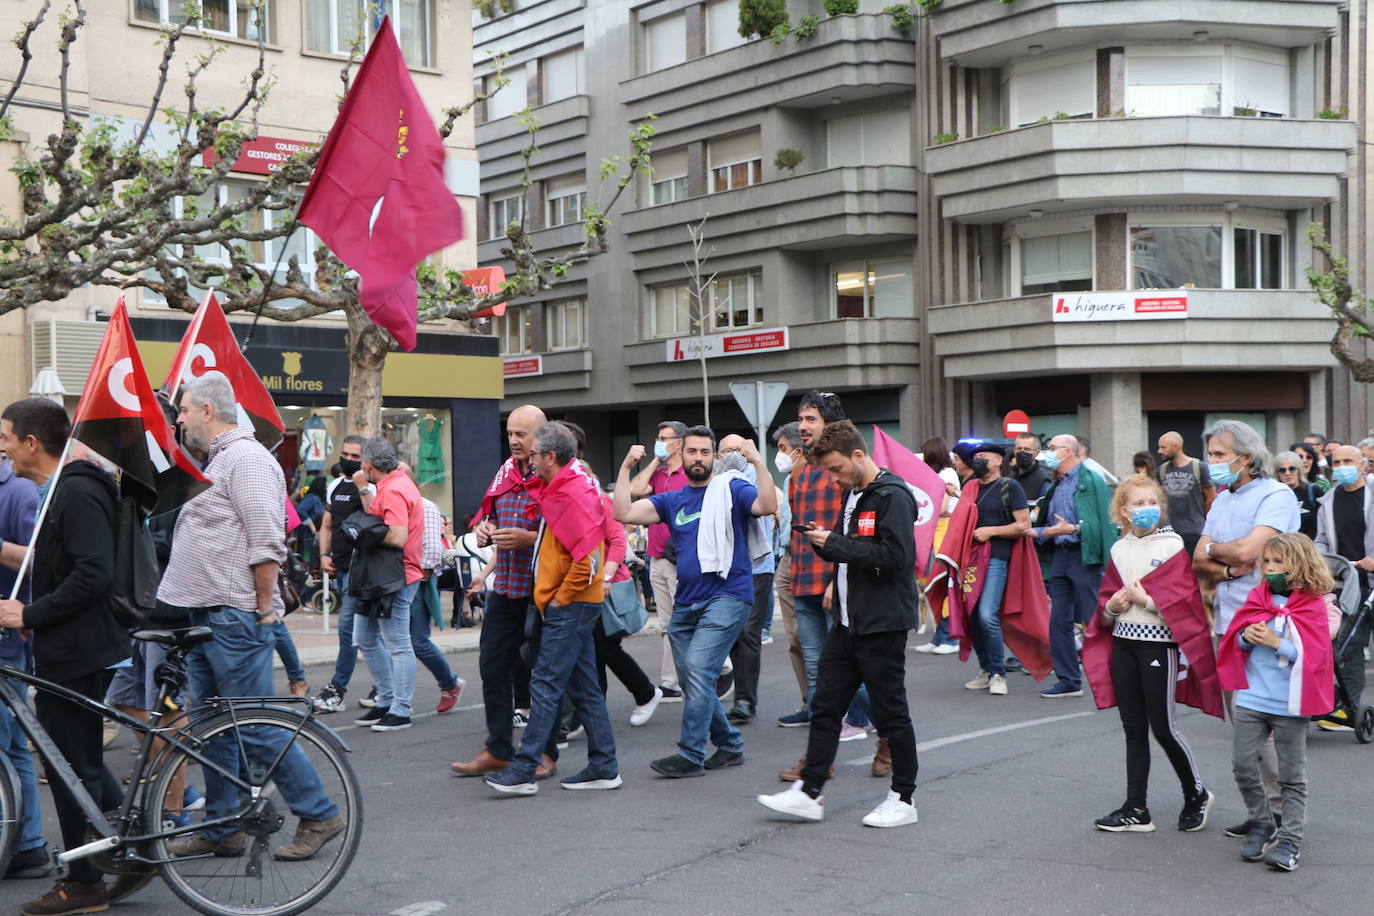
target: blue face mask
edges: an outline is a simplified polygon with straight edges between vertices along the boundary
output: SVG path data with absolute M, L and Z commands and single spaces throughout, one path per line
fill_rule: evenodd
M 1224 487 L 1229 486 L 1234 483 L 1238 476 L 1237 472 L 1231 470 L 1230 466 L 1231 462 L 1221 462 L 1208 465 L 1211 480 L 1214 485 Z
M 1342 486 L 1351 486 L 1359 479 L 1359 471 L 1356 467 L 1350 466 L 1341 466 L 1333 469 L 1331 475 L 1333 480 L 1338 484 Z
M 1048 470 L 1053 471 L 1057 470 L 1060 465 L 1061 461 L 1056 451 L 1048 450 L 1040 453 L 1038 459 Z
M 661 461 L 666 461 L 669 456 L 669 452 L 667 444 L 662 441 L 656 441 L 654 447 L 654 454 L 657 459 Z
M 1133 509 L 1131 517 L 1132 524 L 1136 529 L 1147 530 L 1152 529 L 1159 524 L 1161 513 L 1158 506 L 1145 506 Z

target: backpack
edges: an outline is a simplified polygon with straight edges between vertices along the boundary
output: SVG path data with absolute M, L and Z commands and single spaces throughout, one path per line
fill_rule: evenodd
M 111 607 L 113 615 L 120 624 L 131 629 L 143 626 L 155 608 L 160 575 L 154 539 L 147 523 L 147 515 L 132 496 L 120 496 L 115 507 L 113 531 L 115 542 L 114 568 L 111 595 Z
M 1167 461 L 1156 468 L 1156 478 L 1161 487 L 1165 487 L 1165 477 L 1167 469 L 1172 463 Z M 1191 465 L 1195 479 L 1195 483 L 1200 489 L 1202 486 L 1202 479 L 1201 462 L 1197 460 L 1192 460 Z

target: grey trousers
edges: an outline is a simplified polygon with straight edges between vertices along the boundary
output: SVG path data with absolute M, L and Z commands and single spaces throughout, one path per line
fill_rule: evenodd
M 1233 770 L 1235 781 L 1246 806 L 1250 820 L 1273 825 L 1273 811 L 1261 777 L 1259 762 L 1261 749 L 1271 737 L 1277 754 L 1278 782 L 1282 797 L 1281 808 L 1282 821 L 1277 837 L 1301 843 L 1306 819 L 1307 782 L 1306 765 L 1306 736 L 1309 723 L 1306 718 L 1265 713 L 1238 706 L 1235 710 L 1233 736 Z

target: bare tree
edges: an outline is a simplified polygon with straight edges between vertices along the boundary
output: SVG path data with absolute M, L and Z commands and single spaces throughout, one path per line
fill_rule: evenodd
M 225 312 L 251 312 L 290 323 L 340 311 L 346 316 L 349 363 L 348 428 L 353 432 L 375 434 L 380 420 L 382 367 L 396 341 L 358 305 L 358 277 L 321 245 L 314 251 L 313 281 L 295 257 L 279 258 L 297 225 L 293 217 L 264 220 L 261 213 L 294 214 L 318 161 L 318 146 L 295 153 L 265 180 L 226 201 L 217 194 L 246 143 L 258 135 L 258 118 L 274 81 L 265 63 L 265 38 L 259 38 L 256 67 L 244 78 L 242 95 L 230 109 L 206 108 L 199 103 L 198 83 L 225 48 L 212 40 L 187 64 L 182 103 L 173 107 L 166 96 L 183 34 L 201 26 L 200 4 L 190 1 L 183 21 L 163 29 L 157 86 L 131 139 L 106 122 L 85 127 L 72 113 L 68 83 L 71 49 L 87 22 L 84 3 L 75 0 L 74 13 L 59 20 L 60 126 L 14 169 L 21 185 L 22 214 L 0 222 L 0 314 L 40 302 L 60 300 L 84 284 L 148 289 L 163 297 L 170 307 L 193 313 L 207 288 L 214 287 Z M 503 287 L 480 296 L 463 282 L 462 272 L 422 263 L 417 271 L 420 321 L 468 320 L 481 309 L 553 288 L 573 267 L 607 251 L 608 216 L 637 174 L 648 174 L 653 132 L 650 114 L 630 130 L 628 154 L 608 157 L 600 166 L 604 199 L 585 208 L 585 239 L 570 251 L 537 252 L 522 222 L 508 226 L 502 254 L 515 265 Z M 34 17 L 23 24 L 14 41 L 22 63 L 0 107 L 0 139 L 15 137 L 9 109 L 29 70 L 32 38 L 50 12 L 50 0 L 44 0 Z M 509 81 L 498 67 L 493 90 L 443 111 L 438 132 L 445 137 L 480 102 Z M 522 117 L 529 132 L 521 183 L 527 189 L 538 123 L 528 111 Z M 360 38 L 339 76 L 345 93 L 362 45 Z M 149 142 L 155 130 L 174 130 L 170 152 Z M 217 245 L 224 255 L 208 260 L 200 252 Z M 261 15 L 262 0 L 251 0 L 249 15 Z M 204 151 L 214 150 L 214 165 L 202 165 Z M 255 259 L 254 248 L 272 255 Z
M 1358 356 L 1351 348 L 1351 337 L 1367 338 L 1374 334 L 1374 316 L 1370 315 L 1373 302 L 1351 286 L 1347 261 L 1336 254 L 1321 225 L 1313 222 L 1306 232 L 1315 250 L 1322 258 L 1324 270 L 1314 266 L 1306 269 L 1306 277 L 1318 300 L 1330 309 L 1338 325 L 1330 345 L 1330 351 L 1355 381 L 1366 384 L 1374 382 L 1374 359 Z
M 689 272 L 689 316 L 697 336 L 698 358 L 701 371 L 704 423 L 710 426 L 710 410 L 709 381 L 707 363 L 707 331 L 709 326 L 711 293 L 716 276 L 715 272 L 705 276 L 706 263 L 714 252 L 714 247 L 704 250 L 706 242 L 705 229 L 709 214 L 698 223 L 687 226 L 691 247 L 691 258 L 681 261 Z

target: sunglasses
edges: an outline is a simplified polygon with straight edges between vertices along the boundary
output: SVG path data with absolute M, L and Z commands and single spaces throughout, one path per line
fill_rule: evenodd
M 1295 466 L 1288 466 L 1284 467 L 1280 467 L 1276 469 L 1278 473 L 1294 473 L 1298 472 L 1299 468 Z

